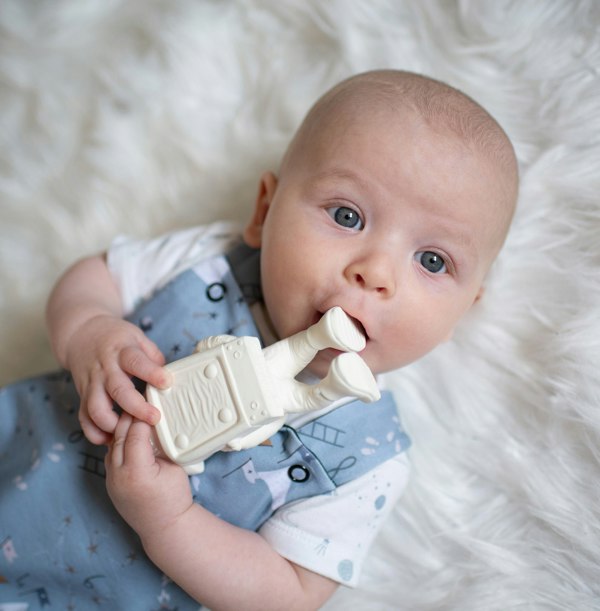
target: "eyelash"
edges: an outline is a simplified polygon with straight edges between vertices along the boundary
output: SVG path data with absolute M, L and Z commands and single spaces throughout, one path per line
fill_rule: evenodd
M 364 222 L 362 219 L 360 214 L 353 208 L 349 206 L 339 205 L 341 206 L 333 206 L 326 208 L 326 211 L 335 223 L 344 228 L 354 231 L 361 231 L 364 227 Z M 353 217 L 361 227 L 357 227 L 354 225 L 346 225 L 340 222 L 344 217 L 338 217 L 339 211 L 346 211 L 345 214 L 346 218 Z

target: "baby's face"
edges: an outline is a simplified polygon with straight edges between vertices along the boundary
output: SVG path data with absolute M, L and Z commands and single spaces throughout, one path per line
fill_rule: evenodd
M 264 300 L 278 337 L 287 337 L 315 323 L 329 307 L 340 306 L 363 328 L 368 342 L 361 354 L 375 374 L 391 370 L 414 361 L 451 336 L 456 324 L 478 297 L 484 277 L 499 246 L 492 227 L 496 223 L 494 209 L 503 195 L 493 165 L 449 135 L 435 133 L 411 112 L 392 124 L 383 117 L 372 117 L 365 123 L 330 129 L 284 171 L 278 182 L 272 174 L 263 175 L 255 216 L 244 234 L 249 245 L 262 248 L 261 263 Z M 324 376 L 335 351 L 321 351 L 310 367 L 316 374 Z

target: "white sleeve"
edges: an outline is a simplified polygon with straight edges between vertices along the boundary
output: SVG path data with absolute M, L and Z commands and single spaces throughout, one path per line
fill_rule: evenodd
M 357 585 L 363 562 L 370 546 L 386 517 L 404 491 L 409 476 L 409 465 L 406 453 L 402 453 L 353 481 L 339 487 L 331 493 L 297 501 L 281 508 L 262 526 L 259 532 L 279 554 L 298 565 L 345 585 L 353 587 Z
M 120 291 L 125 314 L 131 312 L 141 300 L 147 298 L 157 289 L 163 286 L 180 273 L 205 259 L 225 252 L 240 237 L 240 228 L 236 223 L 220 222 L 172 232 L 151 240 L 138 240 L 125 236 L 118 236 L 112 243 L 107 254 L 107 265 Z

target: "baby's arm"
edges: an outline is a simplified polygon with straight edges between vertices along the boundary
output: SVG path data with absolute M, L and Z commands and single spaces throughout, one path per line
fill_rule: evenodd
M 150 427 L 125 415 L 119 421 L 106 462 L 108 491 L 117 509 L 138 534 L 150 559 L 193 598 L 215 610 L 300 610 L 317 609 L 334 593 L 337 583 L 289 562 L 274 551 L 260 535 L 231 525 L 193 502 L 187 477 L 181 468 L 170 462 L 154 456 L 150 442 Z
M 136 391 L 130 377 L 135 376 L 160 387 L 167 385 L 169 380 L 168 373 L 163 370 L 164 358 L 157 347 L 134 325 L 124 320 L 119 292 L 102 255 L 80 260 L 61 277 L 51 293 L 47 306 L 47 322 L 52 348 L 61 365 L 70 370 L 81 399 L 80 420 L 84 432 L 90 441 L 99 444 L 109 442 L 119 417 L 113 410 L 113 402 L 136 417 L 154 424 L 159 418 L 158 410 L 147 403 L 142 395 Z

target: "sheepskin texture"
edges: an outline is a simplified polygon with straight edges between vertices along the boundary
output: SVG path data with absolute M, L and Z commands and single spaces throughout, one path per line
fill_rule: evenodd
M 404 397 L 403 420 L 413 439 L 411 484 L 375 543 L 358 589 L 340 588 L 325 609 L 413 610 L 600 609 L 600 186 L 600 4 L 594 0 L 372 0 L 230 0 L 124 0 L 68 1 L 3 0 L 0 4 L 0 375 L 2 384 L 56 367 L 44 329 L 44 303 L 60 272 L 79 257 L 104 250 L 117 233 L 152 236 L 174 228 L 226 218 L 246 221 L 253 205 L 260 171 L 277 167 L 278 159 L 306 110 L 321 93 L 344 77 L 369 69 L 388 67 L 419 71 L 455 85 L 482 103 L 503 125 L 516 146 L 521 175 L 520 201 L 513 228 L 487 284 L 486 292 L 450 341 L 421 361 L 387 377 Z

